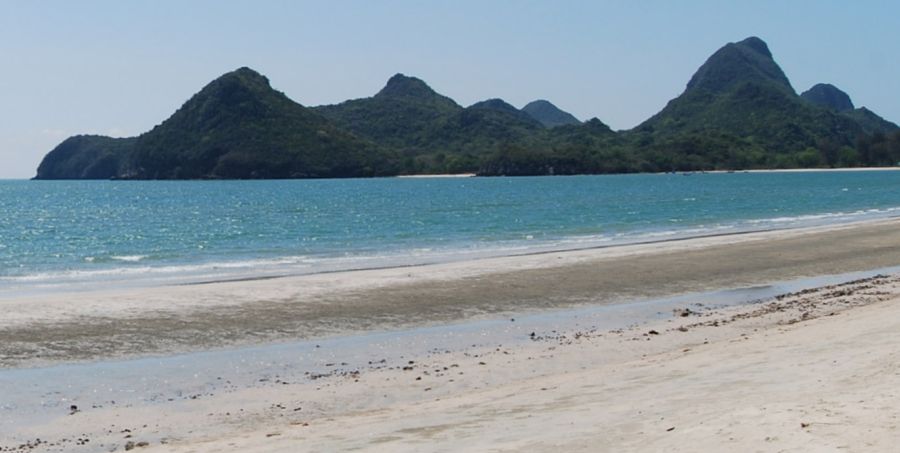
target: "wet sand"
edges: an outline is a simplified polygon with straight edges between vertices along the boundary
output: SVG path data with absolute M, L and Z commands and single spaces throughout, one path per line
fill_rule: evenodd
M 390 330 L 592 305 L 614 304 L 633 299 L 760 284 L 799 277 L 841 273 L 900 265 L 900 220 L 893 220 L 841 226 L 741 234 L 635 245 L 478 260 L 466 262 L 184 286 L 62 294 L 0 301 L 4 316 L 0 321 L 0 367 L 12 367 L 164 354 L 353 334 L 373 330 Z
M 883 275 L 806 290 L 740 306 L 717 308 L 686 302 L 652 323 L 607 330 L 587 326 L 565 330 L 536 330 L 514 344 L 480 345 L 419 353 L 386 360 L 374 353 L 367 365 L 355 366 L 337 361 L 325 365 L 326 372 L 276 376 L 262 375 L 251 385 L 232 382 L 233 376 L 224 374 L 220 387 L 199 393 L 171 395 L 143 405 L 112 401 L 91 405 L 59 405 L 53 418 L 17 428 L 9 434 L 13 441 L 0 441 L 0 451 L 56 451 L 91 452 L 132 450 L 178 452 L 236 451 L 253 452 L 300 451 L 616 451 L 892 451 L 898 433 L 896 408 L 899 379 L 897 345 L 900 335 L 900 275 Z
M 674 313 L 675 320 L 612 332 L 579 331 L 538 335 L 532 346 L 468 351 L 462 354 L 428 357 L 405 366 L 349 375 L 335 374 L 307 392 L 277 392 L 275 409 L 254 422 L 241 423 L 238 431 L 189 441 L 159 440 L 150 451 L 197 452 L 231 449 L 249 452 L 292 451 L 375 451 L 404 452 L 437 451 L 627 452 L 764 451 L 893 451 L 900 431 L 897 422 L 898 353 L 895 346 L 900 334 L 900 276 L 864 280 L 790 295 L 755 306 L 709 312 Z M 313 403 L 308 414 L 289 405 Z

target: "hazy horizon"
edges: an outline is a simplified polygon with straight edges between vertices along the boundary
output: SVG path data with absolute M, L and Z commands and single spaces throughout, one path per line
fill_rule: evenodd
M 130 3 L 103 0 L 86 3 L 50 2 L 11 2 L 0 5 L 0 44 L 7 67 L 0 84 L 4 106 L 0 120 L 0 178 L 30 178 L 42 157 L 66 137 L 78 134 L 135 136 L 160 123 L 212 79 L 244 65 L 269 77 L 273 87 L 305 106 L 329 104 L 374 95 L 395 72 L 421 78 L 436 91 L 466 105 L 489 98 L 501 98 L 519 108 L 536 99 L 546 99 L 582 120 L 597 117 L 615 129 L 630 129 L 662 109 L 669 100 L 680 94 L 692 74 L 719 46 L 755 35 L 765 40 L 798 93 L 817 83 L 832 83 L 848 93 L 857 107 L 865 106 L 892 121 L 900 121 L 900 63 L 895 59 L 900 41 L 892 21 L 900 7 L 887 2 L 829 3 L 810 5 L 761 2 L 745 5 L 728 5 L 710 1 L 682 2 L 582 2 L 550 3 L 502 1 L 490 2 L 416 3 L 407 1 L 363 2 L 297 2 L 273 1 L 251 4 L 213 1 Z

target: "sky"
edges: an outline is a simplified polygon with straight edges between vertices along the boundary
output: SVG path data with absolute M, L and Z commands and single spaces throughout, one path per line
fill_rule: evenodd
M 857 106 L 865 106 L 894 122 L 900 121 L 900 1 L 701 1 L 624 0 L 620 1 L 403 0 L 243 1 L 214 0 L 74 1 L 0 0 L 0 178 L 31 178 L 42 157 L 68 136 L 79 134 L 135 136 L 159 124 L 210 80 L 246 65 L 266 75 L 274 87 L 303 105 L 312 106 L 371 96 L 396 72 L 418 77 L 464 106 L 489 98 L 501 98 L 520 108 L 533 99 L 546 99 L 583 120 L 596 117 L 616 129 L 631 129 L 664 107 L 667 101 L 680 94 L 694 71 L 719 47 L 754 35 L 764 39 L 798 93 L 821 81 L 831 83 L 847 92 Z

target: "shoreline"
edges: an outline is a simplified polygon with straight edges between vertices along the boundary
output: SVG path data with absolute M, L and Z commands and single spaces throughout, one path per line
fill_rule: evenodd
M 428 261 L 416 263 L 352 268 L 344 269 L 315 271 L 307 273 L 287 273 L 268 275 L 215 279 L 155 286 L 155 287 L 178 286 L 197 286 L 230 283 L 250 282 L 301 277 L 306 276 L 382 271 L 393 271 L 451 264 L 481 261 L 485 260 L 540 256 L 576 252 L 598 251 L 612 248 L 630 246 L 641 246 L 695 240 L 726 237 L 757 233 L 768 233 L 778 231 L 798 230 L 800 228 L 789 228 L 777 229 L 773 228 L 747 231 L 738 231 L 719 233 L 702 234 L 691 236 L 641 240 L 629 242 L 582 246 L 569 248 L 526 251 L 499 255 L 477 256 L 466 259 L 457 259 Z M 855 222 L 835 225 L 833 226 L 853 226 Z M 866 220 L 858 223 L 866 223 Z M 140 288 L 152 288 L 153 286 Z
M 87 286 L 94 285 L 103 285 L 112 290 L 119 291 L 134 291 L 158 288 L 248 282 L 320 275 L 378 271 L 386 271 L 489 260 L 557 254 L 561 253 L 593 251 L 620 247 L 659 244 L 760 233 L 783 231 L 839 228 L 887 220 L 900 219 L 900 214 L 883 218 L 859 220 L 822 225 L 795 227 L 747 229 L 741 229 L 719 232 L 713 231 L 698 233 L 689 233 L 673 231 L 663 237 L 641 235 L 618 241 L 614 240 L 590 242 L 584 245 L 561 246 L 557 245 L 539 245 L 523 251 L 512 248 L 506 249 L 502 248 L 488 252 L 463 251 L 443 256 L 428 257 L 420 261 L 395 263 L 366 265 L 358 267 L 325 268 L 320 270 L 298 271 L 273 270 L 264 273 L 227 275 L 218 277 L 195 276 L 196 280 L 177 280 L 165 281 L 151 280 L 125 284 L 120 280 L 76 281 L 69 283 L 65 286 L 55 287 L 55 283 L 47 284 L 53 288 L 33 289 L 26 289 L 5 294 L 0 293 L 0 305 L 6 300 L 30 298 L 34 299 L 69 293 L 77 294 L 97 292 Z
M 740 173 L 749 172 L 753 173 L 774 172 L 829 172 L 852 171 L 900 171 L 900 166 L 890 166 L 888 167 L 846 167 L 824 168 L 784 168 L 725 170 L 703 170 L 687 172 L 675 172 L 678 173 Z M 480 176 L 476 173 L 452 173 L 448 174 L 420 174 L 385 176 L 389 178 L 437 178 L 500 177 L 520 177 L 518 176 Z M 115 179 L 112 181 L 257 181 L 266 179 L 206 179 L 150 180 Z M 644 174 L 642 173 L 599 173 L 597 174 L 555 175 L 534 175 L 533 177 L 604 176 L 609 176 L 633 174 Z M 14 177 L 12 178 L 0 178 L 0 181 L 74 181 L 79 179 L 35 179 L 35 177 Z M 348 179 L 346 178 L 284 178 L 280 179 L 267 179 L 269 180 L 297 180 Z M 375 176 L 367 178 L 350 178 L 353 179 L 376 179 L 381 177 Z M 110 179 L 94 179 L 86 181 L 110 181 Z M 645 173 L 648 174 L 669 174 L 672 172 Z
M 846 167 L 824 168 L 784 168 L 762 169 L 728 170 L 718 170 L 690 172 L 685 173 L 794 173 L 833 172 L 848 172 L 871 171 L 900 171 L 900 166 L 893 166 L 891 167 Z
M 73 304 L 70 293 L 0 301 L 0 306 L 7 314 L 0 322 L 0 368 L 40 366 L 56 363 L 139 357 L 350 335 L 369 331 L 398 330 L 580 307 L 609 305 L 634 300 L 760 284 L 813 276 L 865 270 L 900 265 L 900 218 L 847 225 L 751 233 L 562 252 L 556 252 L 407 267 L 306 275 L 271 279 L 77 293 L 78 302 Z
M 424 179 L 431 178 L 466 178 L 478 176 L 474 173 L 458 173 L 456 174 L 421 174 L 399 175 L 394 176 L 394 178 Z
M 568 247 L 539 246 L 527 251 L 508 250 L 499 254 L 465 254 L 408 263 L 377 265 L 298 272 L 271 271 L 267 273 L 244 275 L 226 276 L 215 278 L 199 278 L 194 280 L 159 282 L 155 283 L 145 282 L 124 285 L 121 281 L 76 282 L 66 287 L 39 290 L 27 289 L 20 292 L 0 295 L 0 306 L 5 300 L 24 299 L 38 299 L 55 295 L 93 293 L 98 290 L 85 288 L 91 284 L 102 284 L 108 286 L 110 291 L 133 291 L 148 290 L 156 288 L 197 286 L 230 283 L 251 282 L 333 274 L 349 274 L 359 272 L 388 271 L 419 268 L 423 267 L 476 262 L 484 260 L 509 259 L 576 252 L 586 252 L 623 247 L 673 243 L 685 241 L 733 237 L 759 233 L 769 233 L 781 231 L 807 231 L 849 227 L 888 220 L 900 219 L 900 215 L 885 218 L 854 221 L 815 226 L 753 229 L 703 233 L 680 236 L 674 233 L 670 236 L 659 238 L 643 238 L 639 236 L 625 241 L 572 246 Z
M 853 172 L 860 171 L 900 171 L 900 166 L 893 166 L 891 167 L 857 167 L 835 168 L 810 168 L 788 169 L 771 169 L 749 170 L 751 172 L 843 172 L 849 171 Z

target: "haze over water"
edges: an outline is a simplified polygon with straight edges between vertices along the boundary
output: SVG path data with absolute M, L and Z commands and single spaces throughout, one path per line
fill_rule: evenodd
M 900 171 L 860 171 L 856 172 L 584 176 L 573 177 L 331 180 L 114 182 L 110 181 L 0 181 L 0 297 L 24 293 L 117 286 L 142 286 L 416 264 L 732 232 L 828 224 L 900 215 Z

